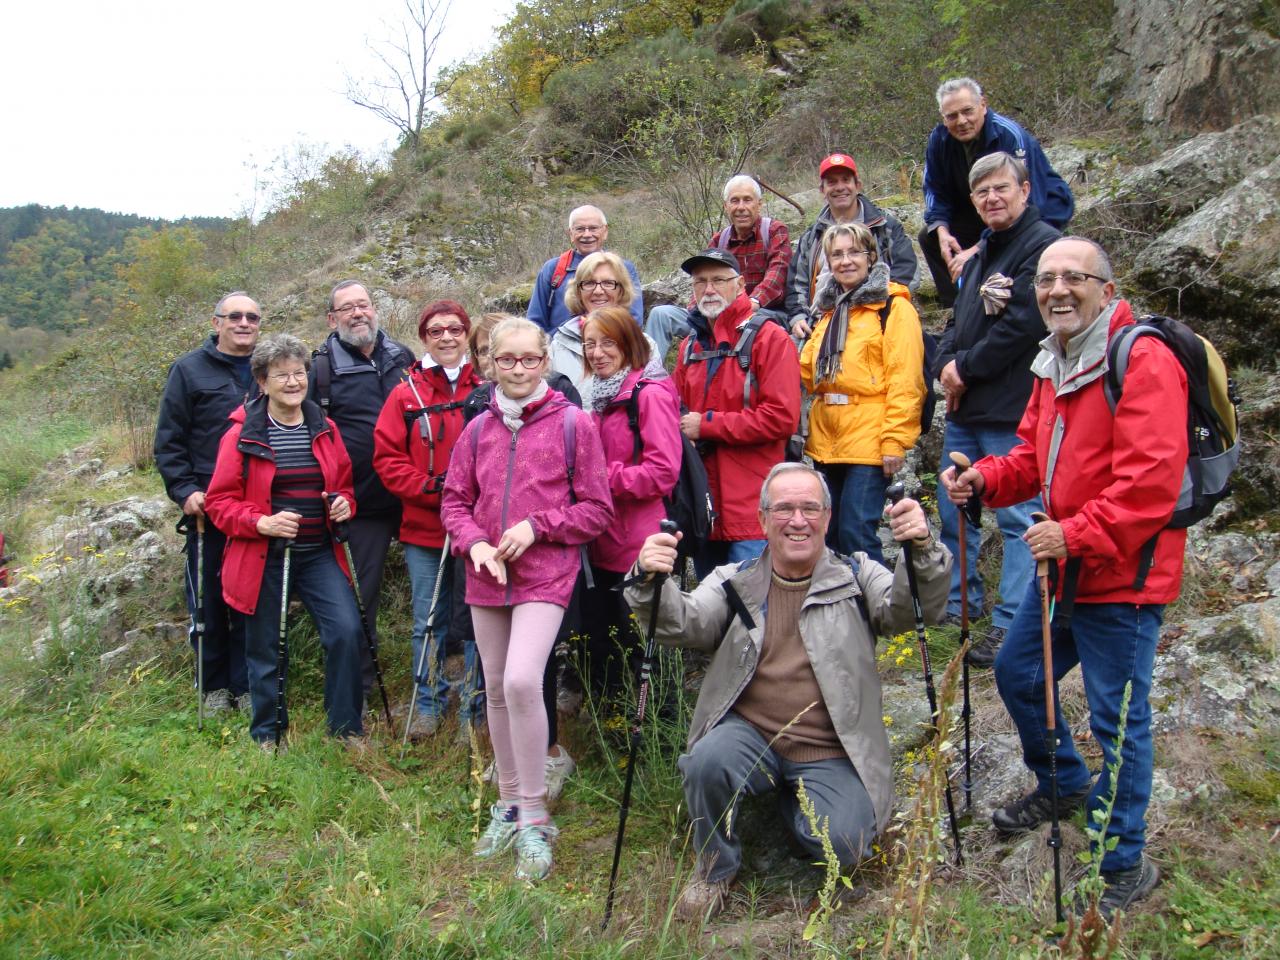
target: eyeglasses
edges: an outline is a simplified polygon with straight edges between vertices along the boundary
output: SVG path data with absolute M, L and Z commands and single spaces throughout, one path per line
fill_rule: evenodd
M 608 338 L 603 338 L 599 340 L 583 340 L 583 352 L 593 352 L 597 350 L 611 351 L 617 348 L 618 344 L 615 340 Z
M 526 371 L 535 369 L 545 360 L 545 355 L 526 355 L 518 357 L 510 355 L 502 355 L 493 358 L 496 365 L 503 370 L 513 370 L 518 362 Z
M 1058 274 L 1046 272 L 1035 275 L 1033 281 L 1035 288 L 1043 291 L 1052 289 L 1059 278 L 1069 287 L 1073 288 L 1083 286 L 1087 280 L 1095 280 L 1102 283 L 1110 282 L 1099 276 L 1079 271 L 1069 271 Z
M 702 279 L 695 279 L 692 284 L 693 290 L 705 289 L 710 285 L 714 285 L 718 287 L 724 287 L 732 284 L 740 278 L 739 275 L 724 277 L 717 277 Z
M 426 334 L 432 339 L 440 339 L 447 334 L 449 336 L 455 338 L 461 337 L 465 332 L 465 328 L 459 324 L 435 327 L 427 327 Z
M 571 229 L 572 235 L 596 234 L 602 232 L 606 227 L 602 224 L 600 225 L 574 225 Z
M 589 292 L 600 290 L 611 292 L 620 288 L 621 284 L 615 280 L 610 279 L 608 280 L 590 280 L 582 281 L 580 285 L 583 290 Z
M 291 382 L 305 383 L 307 379 L 307 372 L 303 370 L 289 373 L 280 373 L 270 374 L 269 378 L 279 385 L 285 385 Z
M 990 186 L 977 188 L 972 193 L 972 197 L 978 201 L 983 201 L 993 194 L 999 197 L 1005 197 L 1011 195 L 1019 186 L 1015 183 L 1006 181 L 1001 183 L 994 184 Z
M 869 257 L 868 251 L 862 250 L 840 250 L 831 252 L 828 258 L 831 263 L 835 263 L 847 261 L 851 261 L 859 257 Z
M 372 308 L 372 304 L 366 301 L 349 303 L 342 306 L 333 308 L 331 312 L 339 315 L 346 316 L 358 311 L 363 312 L 369 312 Z
M 471 353 L 476 357 L 488 357 L 490 354 L 490 348 L 486 346 L 481 347 L 477 346 Z
M 234 323 L 246 320 L 251 324 L 258 324 L 261 320 L 260 314 L 252 312 L 238 311 L 234 311 L 224 314 L 214 314 L 216 318 L 229 320 Z
M 783 503 L 773 504 L 767 508 L 770 515 L 773 519 L 781 521 L 789 521 L 798 510 L 804 520 L 810 521 L 818 519 L 826 509 L 820 504 L 815 502 L 808 502 L 803 504 Z

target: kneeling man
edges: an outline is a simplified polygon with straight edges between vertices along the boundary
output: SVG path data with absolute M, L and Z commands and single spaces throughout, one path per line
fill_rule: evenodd
M 662 586 L 657 633 L 660 642 L 713 652 L 694 710 L 686 753 L 679 760 L 698 858 L 696 873 L 682 894 L 677 911 L 688 920 L 717 913 L 741 864 L 741 848 L 735 825 L 738 798 L 781 789 L 787 826 L 810 857 L 822 858 L 822 844 L 798 806 L 797 791 L 800 780 L 844 867 L 869 855 L 874 837 L 886 826 L 891 815 L 893 778 L 875 657 L 875 637 L 909 630 L 914 622 L 906 569 L 901 561 L 895 573 L 860 553 L 850 560 L 824 546 L 832 501 L 823 476 L 803 463 L 779 463 L 769 473 L 761 490 L 759 520 L 768 540 L 762 557 L 719 567 L 691 593 L 682 593 L 670 578 Z M 951 556 L 932 538 L 921 506 L 906 498 L 889 510 L 891 531 L 897 541 L 911 541 L 925 615 L 935 622 L 945 611 Z M 653 592 L 651 574 L 673 570 L 677 538 L 661 532 L 646 539 L 635 566 L 640 579 L 627 588 L 626 598 L 641 623 L 646 623 Z

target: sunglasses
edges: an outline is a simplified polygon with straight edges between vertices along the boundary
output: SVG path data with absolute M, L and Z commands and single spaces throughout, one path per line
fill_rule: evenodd
M 235 322 L 246 320 L 252 324 L 258 324 L 262 319 L 259 313 L 238 311 L 233 311 L 225 314 L 215 314 L 214 316 L 221 319 L 226 319 Z

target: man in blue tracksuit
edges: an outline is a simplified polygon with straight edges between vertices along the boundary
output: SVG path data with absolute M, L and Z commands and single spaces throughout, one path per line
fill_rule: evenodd
M 565 303 L 565 294 L 579 264 L 587 255 L 604 249 L 608 236 L 608 227 L 605 215 L 597 206 L 585 205 L 574 209 L 569 216 L 568 231 L 571 246 L 561 254 L 546 261 L 538 273 L 527 313 L 528 318 L 551 334 L 572 317 Z M 644 327 L 644 314 L 640 278 L 634 264 L 627 260 L 623 261 L 637 293 L 629 308 L 638 325 Z
M 926 147 L 924 228 L 919 235 L 920 246 L 931 271 L 941 302 L 948 307 L 955 305 L 957 282 L 966 261 L 976 253 L 984 225 L 970 199 L 969 172 L 977 159 L 1000 150 L 1024 163 L 1030 180 L 1030 201 L 1047 224 L 1064 231 L 1074 212 L 1073 196 L 1067 183 L 1053 169 L 1036 138 L 1012 120 L 989 109 L 979 84 L 967 77 L 942 82 L 936 93 L 942 120 L 931 133 Z

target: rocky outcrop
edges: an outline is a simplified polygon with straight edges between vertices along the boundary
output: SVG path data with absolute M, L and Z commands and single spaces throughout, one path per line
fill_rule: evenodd
M 1274 157 L 1223 194 L 1206 203 L 1144 249 L 1135 261 L 1135 278 L 1171 310 L 1204 319 L 1197 327 L 1235 362 L 1274 365 L 1276 344 L 1280 341 L 1280 195 L 1280 157 Z
M 1144 122 L 1177 131 L 1222 130 L 1255 114 L 1275 112 L 1280 102 L 1280 21 L 1270 0 L 1117 0 L 1112 25 L 1112 54 L 1100 73 L 1099 84 L 1113 92 L 1115 99 L 1135 105 Z

